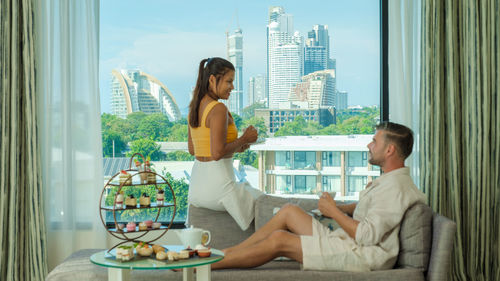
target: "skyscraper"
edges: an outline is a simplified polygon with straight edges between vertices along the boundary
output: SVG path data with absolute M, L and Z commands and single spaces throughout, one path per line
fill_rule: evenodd
M 348 99 L 348 92 L 346 91 L 338 91 L 337 94 L 336 107 L 338 110 L 342 110 L 347 109 Z
M 314 25 L 312 30 L 308 32 L 308 37 L 306 41 L 304 52 L 304 75 L 317 71 L 329 69 L 334 69 L 330 61 L 330 51 L 329 44 L 328 25 Z
M 157 113 L 161 113 L 167 116 L 170 121 L 176 121 L 181 119 L 181 114 L 174 97 L 167 87 L 156 78 L 139 70 L 112 70 L 111 87 L 111 108 L 112 114 L 125 119 L 129 113 L 140 111 L 148 114 Z
M 290 97 L 290 101 L 303 102 L 307 102 L 307 108 L 317 108 L 327 106 L 333 107 L 336 103 L 336 85 L 335 70 L 323 70 L 311 73 L 302 77 L 302 82 L 298 83 L 291 92 Z
M 241 28 L 237 28 L 234 34 L 228 36 L 228 60 L 235 66 L 235 71 L 234 88 L 228 100 L 223 102 L 227 105 L 230 112 L 234 112 L 241 116 L 243 105 L 243 43 L 243 37 Z
M 248 90 L 248 101 L 249 105 L 251 105 L 255 103 L 266 103 L 267 101 L 265 76 L 261 74 L 258 75 L 254 77 L 250 77 L 249 81 Z
M 302 38 L 298 32 L 292 34 L 293 26 L 293 15 L 285 14 L 283 7 L 270 7 L 269 14 L 269 23 L 267 27 L 267 31 L 268 35 L 267 39 L 268 57 L 267 65 L 268 85 L 268 101 L 269 108 L 278 108 L 284 102 L 288 102 L 288 97 L 291 89 L 299 82 L 303 72 L 303 42 Z

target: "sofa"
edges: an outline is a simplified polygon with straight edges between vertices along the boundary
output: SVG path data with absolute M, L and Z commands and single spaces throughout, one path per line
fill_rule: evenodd
M 212 271 L 212 280 L 285 280 L 289 281 L 300 280 L 347 280 L 351 281 L 360 280 L 422 280 L 435 281 L 448 280 L 451 266 L 451 255 L 456 228 L 456 223 L 434 212 L 426 205 L 418 203 L 408 209 L 404 216 L 400 231 L 400 250 L 394 269 L 366 272 L 309 271 L 301 269 L 300 263 L 285 259 L 277 259 L 257 268 L 247 269 L 231 269 Z M 257 199 L 255 209 L 255 219 L 247 231 L 242 231 L 228 213 L 189 206 L 188 217 L 189 224 L 211 231 L 211 247 L 221 249 L 234 245 L 244 240 L 268 221 L 273 215 L 274 210 L 288 203 L 295 204 L 307 211 L 317 208 L 317 199 L 287 198 L 269 195 L 264 195 Z M 76 252 L 46 276 L 48 281 L 69 280 L 107 280 L 107 274 L 106 269 L 90 263 L 89 259 L 90 255 L 103 249 L 87 249 Z M 165 270 L 152 270 L 148 271 L 132 271 L 132 280 L 182 280 L 182 274 Z M 339 227 L 333 222 L 327 219 L 320 221 L 331 228 Z

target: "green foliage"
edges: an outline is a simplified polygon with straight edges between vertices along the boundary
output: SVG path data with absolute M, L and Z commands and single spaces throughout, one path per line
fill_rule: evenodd
M 148 138 L 154 140 L 159 140 L 167 138 L 169 134 L 171 125 L 168 119 L 165 115 L 159 113 L 155 114 L 148 115 L 141 119 L 137 128 L 137 139 Z
M 143 139 L 139 139 L 132 142 L 130 146 L 131 150 L 131 151 L 127 153 L 127 157 L 131 157 L 134 153 L 141 153 L 144 157 L 148 158 L 148 157 L 153 161 L 158 161 L 163 159 L 164 155 L 160 150 L 160 145 L 156 144 L 156 142 L 150 139 L 145 138 Z
M 242 116 L 241 116 L 244 120 L 247 119 L 254 117 L 255 113 L 255 109 L 265 108 L 265 104 L 263 103 L 255 103 L 251 105 L 244 108 L 242 112 Z
M 237 128 L 240 128 L 242 126 L 242 122 L 243 120 L 239 115 L 235 113 L 231 113 L 232 116 L 235 124 Z
M 174 142 L 178 142 L 182 141 L 187 142 L 188 140 L 188 126 L 189 125 L 185 124 L 176 123 L 171 127 L 169 135 L 165 138 L 165 141 Z
M 238 159 L 245 165 L 250 165 L 256 168 L 258 168 L 258 156 L 256 152 L 248 149 L 241 153 L 235 153 L 234 155 L 234 159 Z
M 166 154 L 165 159 L 167 161 L 194 161 L 195 157 L 187 152 L 183 151 L 175 151 Z
M 262 138 L 266 138 L 268 137 L 267 132 L 267 127 L 263 118 L 261 117 L 254 117 L 247 119 L 243 120 L 241 129 L 239 126 L 240 131 L 246 128 L 251 125 L 252 125 L 257 129 L 259 137 Z

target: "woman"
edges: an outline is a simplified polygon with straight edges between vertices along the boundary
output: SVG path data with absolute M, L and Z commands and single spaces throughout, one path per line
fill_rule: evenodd
M 200 62 L 197 82 L 189 108 L 188 146 L 190 154 L 196 157 L 191 175 L 188 202 L 195 206 L 221 211 L 227 211 L 235 220 L 242 230 L 246 230 L 254 218 L 254 207 L 255 199 L 263 193 L 252 187 L 246 182 L 242 183 L 236 182 L 233 167 L 232 155 L 236 152 L 242 152 L 249 148 L 249 144 L 256 142 L 258 135 L 256 129 L 252 126 L 247 127 L 242 136 L 238 138 L 238 132 L 233 119 L 225 105 L 217 100 L 222 99 L 227 100 L 234 88 L 233 83 L 235 71 L 231 62 L 221 58 L 208 58 Z

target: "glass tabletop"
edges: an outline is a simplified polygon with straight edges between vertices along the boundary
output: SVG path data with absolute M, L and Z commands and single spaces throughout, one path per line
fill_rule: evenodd
M 154 259 L 154 254 L 150 257 L 142 257 L 135 254 L 134 260 L 126 261 L 122 261 L 116 260 L 116 250 L 114 249 L 108 253 L 108 249 L 94 254 L 90 257 L 90 261 L 95 264 L 106 267 L 126 269 L 142 270 L 163 269 L 170 269 L 194 267 L 210 264 L 214 263 L 223 259 L 224 255 L 222 251 L 212 248 L 210 257 L 205 257 L 201 258 L 196 255 L 190 258 L 176 261 L 160 260 Z M 180 245 L 161 245 L 169 250 L 178 252 L 184 249 L 184 247 Z

